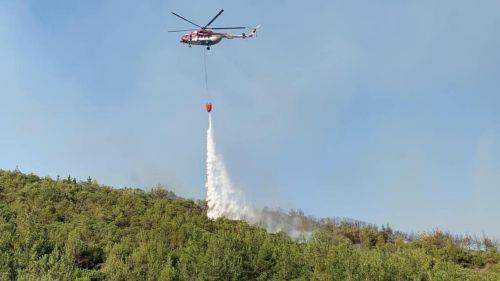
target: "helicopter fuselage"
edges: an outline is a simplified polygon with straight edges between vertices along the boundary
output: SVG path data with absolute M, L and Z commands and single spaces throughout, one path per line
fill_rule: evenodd
M 181 19 L 199 28 L 200 29 L 169 30 L 169 32 L 178 32 L 191 31 L 191 32 L 183 35 L 180 40 L 181 43 L 188 44 L 189 48 L 192 45 L 200 45 L 207 46 L 208 51 L 211 45 L 214 45 L 218 43 L 224 38 L 228 39 L 241 38 L 246 38 L 255 37 L 257 29 L 260 25 L 254 28 L 251 33 L 247 34 L 243 33 L 239 34 L 223 33 L 217 33 L 212 30 L 245 29 L 249 27 L 214 27 L 208 28 L 222 13 L 225 10 L 220 10 L 215 17 L 214 17 L 204 26 L 199 25 L 173 12 L 172 14 Z
M 209 46 L 214 45 L 220 42 L 223 38 L 228 39 L 240 38 L 242 39 L 255 37 L 258 26 L 252 30 L 249 34 L 243 33 L 240 34 L 222 33 L 213 32 L 212 30 L 208 29 L 202 29 L 196 30 L 182 36 L 180 42 L 185 44 L 192 45 L 202 45 L 207 46 L 207 49 L 209 49 Z
M 210 30 L 196 30 L 192 32 L 182 36 L 180 42 L 183 43 L 190 45 L 200 45 L 209 46 L 214 45 L 218 43 L 224 38 L 226 34 L 222 33 L 217 33 L 213 32 Z

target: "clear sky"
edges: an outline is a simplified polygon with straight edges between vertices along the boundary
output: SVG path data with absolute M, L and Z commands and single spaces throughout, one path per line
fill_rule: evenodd
M 263 25 L 257 39 L 224 41 L 208 52 L 209 81 L 218 149 L 224 156 L 233 181 L 255 205 L 303 209 L 305 213 L 319 217 L 334 216 L 349 217 L 379 224 L 387 223 L 403 231 L 426 231 L 437 227 L 459 233 L 484 234 L 500 237 L 500 1 L 117 1 L 0 1 L 0 169 L 15 169 L 54 177 L 71 175 L 83 180 L 90 176 L 104 184 L 146 188 L 161 183 L 185 197 L 204 198 L 206 113 L 204 107 L 203 47 L 188 47 L 179 43 L 180 34 L 167 33 L 167 29 L 190 28 L 188 24 L 170 15 L 173 10 L 203 25 L 223 7 L 226 11 L 213 25 Z

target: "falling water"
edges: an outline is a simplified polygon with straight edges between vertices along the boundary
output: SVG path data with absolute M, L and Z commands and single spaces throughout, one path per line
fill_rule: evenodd
M 235 188 L 232 184 L 225 166 L 222 156 L 216 152 L 216 148 L 212 123 L 212 118 L 209 113 L 209 123 L 207 133 L 207 179 L 206 183 L 207 193 L 207 203 L 208 207 L 207 216 L 212 219 L 223 217 L 234 220 L 243 220 L 251 224 L 263 226 L 268 231 L 273 233 L 282 231 L 294 238 L 303 238 L 307 239 L 311 234 L 310 225 L 302 218 L 287 215 L 287 214 L 266 209 L 262 210 L 257 210 L 247 203 L 241 191 Z

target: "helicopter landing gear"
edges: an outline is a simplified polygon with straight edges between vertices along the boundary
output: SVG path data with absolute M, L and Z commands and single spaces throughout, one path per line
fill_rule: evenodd
M 210 50 L 210 46 L 207 46 L 206 49 L 209 50 Z
M 189 48 L 191 48 L 191 45 L 188 45 Z

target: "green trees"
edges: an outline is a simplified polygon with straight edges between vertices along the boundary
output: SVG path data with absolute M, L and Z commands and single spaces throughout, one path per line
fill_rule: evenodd
M 494 243 L 475 248 L 465 245 L 466 239 L 458 240 L 453 236 L 437 231 L 411 239 L 395 232 L 387 226 L 380 228 L 358 222 L 328 220 L 308 222 L 316 225 L 316 230 L 310 241 L 294 241 L 283 233 L 269 234 L 262 229 L 242 222 L 219 219 L 214 221 L 207 219 L 205 205 L 181 198 L 159 186 L 148 192 L 136 189 L 117 189 L 101 186 L 91 179 L 79 182 L 72 178 L 55 180 L 14 172 L 0 171 L 0 280 L 500 280 L 500 256 Z

